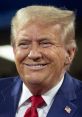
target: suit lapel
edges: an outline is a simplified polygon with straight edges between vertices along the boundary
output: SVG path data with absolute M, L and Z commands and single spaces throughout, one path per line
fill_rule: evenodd
M 21 93 L 22 85 L 22 81 L 18 78 L 15 79 L 14 78 L 12 83 L 9 83 L 9 85 L 3 89 L 0 93 L 0 107 L 2 107 L 0 110 L 0 116 L 3 117 L 15 117 L 15 112 L 16 114 L 17 107 L 19 100 L 19 99 Z
M 59 117 L 75 117 L 72 115 L 74 115 L 77 109 L 76 105 L 74 104 L 73 103 L 73 102 L 76 98 L 75 90 L 74 85 L 72 80 L 68 74 L 66 74 L 65 77 L 64 81 L 56 96 L 53 98 L 55 98 L 53 103 L 47 116 L 48 117 L 56 117 L 54 116 Z
M 76 96 L 75 89 L 72 79 L 72 78 L 67 74 L 66 73 L 64 81 L 56 96 L 53 98 L 55 98 L 53 103 L 47 116 L 48 117 L 74 117 L 74 115 L 77 109 L 76 105 L 73 103 L 74 99 L 75 101 L 77 97 Z M 14 82 L 10 82 L 6 84 L 8 85 L 3 87 L 5 87 L 2 91 L 1 89 L 0 96 L 0 107 L 3 107 L 1 108 L 0 109 L 0 117 L 15 117 L 16 112 L 18 104 L 22 89 L 22 80 L 21 82 L 20 78 L 14 78 L 16 79 L 12 81 Z M 77 117 L 79 117 L 78 115 Z

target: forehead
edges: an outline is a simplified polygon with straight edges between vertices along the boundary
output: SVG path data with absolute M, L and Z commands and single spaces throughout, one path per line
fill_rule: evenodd
M 52 38 L 53 37 L 54 39 L 54 35 L 56 37 L 60 37 L 62 33 L 62 29 L 60 24 L 56 24 L 52 25 L 49 24 L 49 25 L 42 23 L 34 23 L 28 24 L 29 23 L 26 24 L 19 29 L 17 35 L 18 36 L 27 36 L 32 38 L 36 38 L 35 39 L 42 37 L 40 38 L 44 37 L 48 36 L 46 37 L 51 37 Z

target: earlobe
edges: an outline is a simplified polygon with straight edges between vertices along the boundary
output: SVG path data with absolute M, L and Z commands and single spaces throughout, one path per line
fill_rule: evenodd
M 70 57 L 66 56 L 65 61 L 65 65 L 70 65 L 71 62 Z
M 72 62 L 74 58 L 76 51 L 76 49 L 75 48 L 71 48 L 67 50 L 67 52 L 65 62 L 66 65 L 70 65 Z

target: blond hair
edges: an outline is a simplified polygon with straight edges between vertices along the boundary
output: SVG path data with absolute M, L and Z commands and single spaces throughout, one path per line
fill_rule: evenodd
M 62 25 L 62 29 L 64 30 L 62 36 L 63 34 L 63 38 L 66 45 L 69 45 L 75 48 L 76 48 L 75 35 L 75 15 L 73 11 L 65 10 L 67 9 L 62 9 L 51 6 L 28 6 L 19 10 L 18 11 L 14 17 L 13 17 L 11 25 L 11 43 L 13 43 L 17 32 L 17 29 L 19 29 L 27 23 L 32 22 L 43 22 L 45 24 L 53 24 L 53 25 L 57 23 Z

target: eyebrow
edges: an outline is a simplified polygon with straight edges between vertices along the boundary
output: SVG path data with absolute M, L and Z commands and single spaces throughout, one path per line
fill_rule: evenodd
M 39 38 L 38 41 L 49 41 L 50 39 L 51 38 L 43 37 L 41 38 Z

